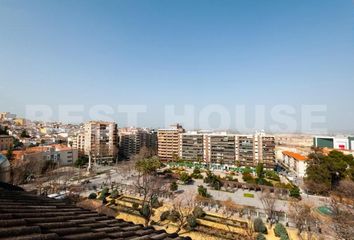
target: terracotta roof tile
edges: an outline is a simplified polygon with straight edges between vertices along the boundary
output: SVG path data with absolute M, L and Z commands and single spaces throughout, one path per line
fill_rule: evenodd
M 288 151 L 284 151 L 282 152 L 284 156 L 285 155 L 286 155 L 300 161 L 305 161 L 309 159 L 307 157 L 300 154 Z
M 32 240 L 57 239 L 88 240 L 93 239 L 98 240 L 121 239 L 132 239 L 141 240 L 145 239 L 152 240 L 177 239 L 191 239 L 187 237 L 180 237 L 176 234 L 169 234 L 162 230 L 155 230 L 154 228 L 123 221 L 88 210 L 67 204 L 60 200 L 56 200 L 34 195 L 23 191 L 5 190 L 0 183 L 0 239 Z

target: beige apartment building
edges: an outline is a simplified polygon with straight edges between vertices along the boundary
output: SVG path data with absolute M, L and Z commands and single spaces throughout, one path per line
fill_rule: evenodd
M 275 158 L 275 141 L 274 136 L 267 135 L 263 132 L 250 135 L 227 134 L 226 132 L 217 133 L 189 132 L 186 133 L 178 131 L 176 127 L 171 129 L 160 129 L 158 137 L 159 153 L 159 157 L 163 160 L 169 160 L 178 154 L 183 160 L 188 161 L 228 166 L 246 166 L 255 167 L 259 163 L 264 163 L 265 168 L 272 168 L 276 165 Z
M 215 133 L 211 134 L 205 135 L 204 140 L 206 151 L 205 150 L 206 155 L 205 160 L 210 163 L 217 164 L 235 165 L 235 148 L 236 140 L 235 135 L 223 133 Z
M 177 157 L 181 155 L 181 141 L 182 139 L 181 134 L 185 132 L 185 131 L 181 125 L 177 124 L 176 125 L 172 125 L 171 128 L 165 129 L 159 129 L 157 135 L 158 133 L 158 157 L 163 161 L 171 161 L 175 159 Z
M 85 123 L 84 130 L 84 155 L 91 155 L 92 159 L 96 162 L 101 164 L 105 164 L 114 162 L 117 160 L 118 152 L 118 131 L 117 124 L 113 122 L 93 121 Z
M 8 135 L 0 135 L 0 151 L 12 149 L 10 148 L 13 148 L 13 137 Z
M 78 150 L 79 155 L 83 155 L 85 154 L 84 149 L 85 151 L 85 133 L 83 132 L 78 132 L 72 137 L 70 137 L 69 145 Z M 71 141 L 71 146 L 70 144 Z

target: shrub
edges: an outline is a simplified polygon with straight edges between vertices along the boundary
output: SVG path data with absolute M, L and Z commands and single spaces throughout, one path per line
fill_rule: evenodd
M 265 172 L 265 175 L 267 179 L 271 179 L 272 180 L 280 182 L 278 181 L 280 181 L 280 177 L 279 176 L 275 171 L 269 170 Z
M 201 185 L 199 186 L 198 187 L 198 194 L 203 197 L 209 197 L 209 195 L 206 188 Z
M 96 199 L 97 198 L 97 194 L 95 193 L 90 193 L 88 197 L 88 199 Z
M 109 190 L 106 186 L 105 189 L 104 187 L 100 194 L 99 199 L 101 200 L 105 199 L 108 195 L 109 194 Z
M 247 183 L 255 183 L 255 179 L 253 177 L 250 173 L 244 172 L 242 177 L 243 181 L 245 181 Z
M 293 186 L 289 191 L 289 196 L 295 198 L 300 198 L 300 190 L 297 186 Z
M 159 201 L 158 202 L 158 197 L 155 195 L 154 195 L 151 200 L 151 204 L 152 208 L 159 208 L 161 205 Z
M 194 174 L 200 174 L 201 172 L 199 168 L 194 168 L 193 173 Z
M 280 240 L 289 240 L 289 239 L 288 235 L 281 235 Z
M 222 186 L 222 182 L 221 182 L 220 178 L 212 173 L 210 172 L 212 171 L 208 171 L 207 174 L 206 178 L 204 179 L 204 183 L 206 183 L 213 187 L 216 190 L 220 190 Z
M 170 212 L 169 211 L 165 211 L 161 213 L 163 214 L 160 215 L 160 221 L 163 221 L 167 220 L 170 214 Z
M 187 218 L 187 225 L 190 229 L 194 229 L 197 225 L 197 220 L 195 216 L 191 215 L 190 214 Z
M 263 234 L 259 233 L 256 238 L 256 240 L 266 240 L 265 236 Z
M 185 184 L 189 183 L 191 181 L 191 177 L 188 173 L 184 172 L 182 172 L 180 176 L 180 181 L 181 181 Z
M 139 204 L 135 202 L 132 204 L 132 208 L 136 210 L 140 209 L 139 208 Z
M 119 196 L 119 192 L 117 190 L 113 190 L 111 194 L 111 196 L 114 200 L 115 199 Z
M 173 191 L 179 190 L 178 189 L 178 184 L 176 182 L 172 182 L 170 185 L 170 190 Z
M 193 211 L 193 216 L 197 218 L 203 218 L 206 214 L 203 210 L 203 209 L 199 207 L 195 207 Z
M 281 223 L 277 223 L 274 228 L 274 230 L 275 236 L 280 237 L 284 237 L 282 238 L 286 239 L 285 237 L 289 238 L 288 237 L 288 234 L 286 229 Z
M 267 229 L 261 218 L 256 218 L 254 221 L 254 228 L 255 232 L 267 234 L 267 232 L 268 234 Z
M 139 211 L 140 215 L 144 217 L 147 217 L 151 215 L 151 210 L 149 206 L 147 205 L 149 204 L 144 204 L 140 210 Z

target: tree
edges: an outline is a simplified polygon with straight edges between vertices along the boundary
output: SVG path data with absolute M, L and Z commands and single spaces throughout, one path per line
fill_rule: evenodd
M 338 239 L 352 239 L 354 235 L 354 211 L 351 206 L 346 205 L 340 202 L 340 199 L 332 195 L 331 197 L 330 204 L 332 214 L 331 218 L 332 222 L 330 226 L 332 230 L 336 235 Z
M 302 201 L 292 201 L 294 202 L 290 202 L 288 215 L 294 222 L 298 231 L 298 234 L 301 238 L 301 234 L 305 231 L 307 231 L 307 236 L 309 240 L 311 239 L 312 234 L 311 234 L 314 230 L 316 226 L 316 223 L 317 219 L 312 213 L 312 205 L 306 203 Z
M 330 190 L 334 189 L 339 182 L 348 176 L 351 177 L 351 169 L 354 164 L 354 160 L 352 155 L 345 155 L 341 152 L 333 150 L 327 156 L 316 152 L 309 154 L 308 159 L 309 157 L 308 166 L 306 172 L 305 185 L 309 191 L 319 194 L 326 194 Z
M 268 219 L 270 219 L 272 225 L 272 223 L 275 218 L 275 212 L 276 214 L 275 208 L 277 201 L 278 197 L 274 195 L 273 197 L 272 193 L 268 190 L 265 190 L 262 194 L 260 198 L 261 201 L 265 211 L 268 216 Z
M 9 135 L 7 126 L 3 127 L 0 125 L 0 135 Z
M 214 174 L 209 170 L 207 171 L 207 175 L 204 180 L 205 181 L 203 182 L 208 184 L 216 190 L 220 190 L 222 186 L 222 182 L 220 178 Z
M 228 200 L 222 201 L 220 202 L 221 204 L 224 208 L 224 212 L 223 212 L 226 218 L 231 218 L 234 214 L 239 213 L 242 211 L 243 207 L 237 204 L 230 198 L 226 199 Z
M 189 193 L 181 195 L 179 197 L 175 198 L 172 204 L 172 208 L 169 212 L 167 219 L 175 224 L 177 228 L 176 233 L 179 233 L 182 229 L 188 222 L 188 218 L 189 219 L 193 216 L 193 212 L 195 208 L 195 203 L 193 194 Z
M 88 156 L 80 156 L 75 162 L 75 166 L 77 167 L 81 167 L 88 163 L 89 159 L 88 160 Z
M 154 157 L 150 158 L 146 158 L 137 160 L 135 167 L 138 172 L 144 174 L 155 174 L 156 172 L 162 165 L 158 157 Z
M 138 160 L 135 165 L 138 175 L 134 184 L 137 191 L 143 198 L 141 207 L 139 210 L 140 215 L 145 219 L 145 226 L 148 226 L 151 218 L 154 214 L 154 209 L 158 203 L 158 196 L 160 192 L 164 190 L 164 184 L 160 178 L 156 174 L 158 169 L 162 165 L 158 158 L 152 157 L 154 158 L 149 158 Z
M 342 201 L 342 199 L 346 199 L 353 200 L 354 202 L 354 182 L 349 179 L 345 179 L 341 181 L 340 181 L 338 185 L 334 191 L 333 190 L 333 194 L 334 194 L 340 198 Z
M 263 163 L 258 163 L 257 167 L 256 168 L 256 172 L 257 176 L 259 179 L 263 179 L 264 177 L 264 168 Z

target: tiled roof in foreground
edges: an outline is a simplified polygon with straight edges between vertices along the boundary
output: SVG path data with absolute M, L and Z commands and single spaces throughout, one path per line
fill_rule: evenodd
M 33 240 L 72 239 L 78 240 L 103 239 L 107 240 L 112 239 L 156 240 L 165 239 L 191 239 L 181 237 L 176 234 L 169 234 L 162 230 L 156 230 L 151 227 L 146 227 L 129 222 L 120 220 L 72 205 L 68 205 L 62 201 L 35 195 L 22 191 L 12 191 L 3 189 L 0 185 L 0 239 Z

